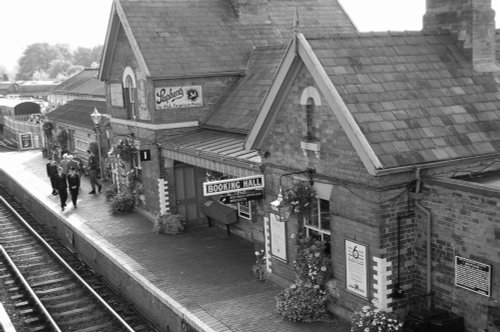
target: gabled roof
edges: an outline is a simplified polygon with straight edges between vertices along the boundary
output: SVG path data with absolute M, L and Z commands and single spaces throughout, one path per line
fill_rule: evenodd
M 113 6 L 107 33 L 100 78 L 107 77 L 114 45 L 121 26 L 131 45 L 142 71 L 148 76 L 159 78 L 227 72 L 244 71 L 251 51 L 254 47 L 285 42 L 292 36 L 294 18 L 298 9 L 301 30 L 311 29 L 329 31 L 355 31 L 354 26 L 336 0 L 269 0 L 267 4 L 267 16 L 264 21 L 240 20 L 236 14 L 229 0 L 192 0 L 188 1 L 162 0 L 135 1 L 130 0 L 115 0 Z
M 500 93 L 494 74 L 474 72 L 471 64 L 457 47 L 451 35 L 435 34 L 414 33 L 346 34 L 320 38 L 305 38 L 299 34 L 298 53 L 313 77 L 368 170 L 373 176 L 379 170 L 489 155 L 500 152 Z M 255 148 L 259 143 L 265 121 L 271 115 L 269 106 L 259 116 L 247 140 L 247 148 Z
M 268 92 L 286 49 L 284 45 L 277 46 L 261 47 L 254 50 L 252 54 L 246 75 L 241 78 L 232 88 L 231 92 L 220 105 L 216 106 L 203 122 L 202 126 L 208 128 L 214 128 L 222 130 L 243 133 L 247 133 L 250 129 L 257 115 Z
M 96 107 L 101 113 L 105 113 L 106 107 L 106 102 L 104 101 L 86 100 L 76 99 L 71 101 L 70 101 L 47 114 L 47 118 L 51 121 L 56 122 L 69 124 L 88 129 L 93 129 L 94 125 L 90 115 Z
M 97 76 L 98 74 L 98 69 L 91 68 L 87 68 L 66 80 L 53 89 L 52 93 L 61 94 L 74 94 L 90 96 L 105 97 L 105 93 L 104 82 L 100 81 Z

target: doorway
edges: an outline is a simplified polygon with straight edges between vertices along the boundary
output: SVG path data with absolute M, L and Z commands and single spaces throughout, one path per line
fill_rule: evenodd
M 202 220 L 200 220 L 199 199 L 200 192 L 198 189 L 200 181 L 199 182 L 198 168 L 193 166 L 181 163 L 176 164 L 174 169 L 175 179 L 175 185 L 176 201 L 177 213 L 185 216 L 186 226 L 198 226 L 202 225 Z

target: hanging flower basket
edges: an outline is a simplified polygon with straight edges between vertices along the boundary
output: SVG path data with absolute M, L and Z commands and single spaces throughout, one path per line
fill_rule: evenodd
M 113 149 L 118 156 L 123 160 L 129 162 L 133 160 L 134 156 L 137 152 L 137 150 L 129 141 L 125 139 L 126 140 L 121 140 Z
M 292 207 L 292 213 L 301 214 L 306 214 L 310 211 L 312 199 L 315 197 L 315 193 L 312 187 L 309 182 L 303 181 L 300 181 L 292 183 L 291 187 L 285 189 L 283 195 L 284 202 Z

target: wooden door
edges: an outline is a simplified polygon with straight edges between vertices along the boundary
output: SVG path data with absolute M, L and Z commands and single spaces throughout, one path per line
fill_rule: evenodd
M 195 167 L 188 165 L 176 165 L 175 170 L 175 182 L 177 213 L 182 215 L 185 217 L 187 226 L 192 226 L 199 225 L 201 221 L 199 220 L 200 215 L 199 208 L 197 184 L 197 173 Z

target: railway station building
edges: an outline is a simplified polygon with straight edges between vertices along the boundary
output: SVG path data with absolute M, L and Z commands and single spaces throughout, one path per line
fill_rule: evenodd
M 125 140 L 139 151 L 131 163 L 144 188 L 144 214 L 154 219 L 156 215 L 168 213 L 183 214 L 189 227 L 212 225 L 226 228 L 229 234 L 254 243 L 256 249 L 265 249 L 269 280 L 284 286 L 294 281 L 295 238 L 299 232 L 329 242 L 331 251 L 330 310 L 344 317 L 372 301 L 378 308 L 406 313 L 421 300 L 425 306 L 445 310 L 450 321 L 463 320 L 467 331 L 498 330 L 499 310 L 500 200 L 499 170 L 500 144 L 500 99 L 495 22 L 490 0 L 442 1 L 428 0 L 422 32 L 359 33 L 340 5 L 335 0 L 261 0 L 135 1 L 117 0 L 113 3 L 99 76 L 105 82 L 107 110 L 115 142 Z M 303 182 L 312 186 L 314 195 L 307 217 L 283 205 L 283 192 Z

